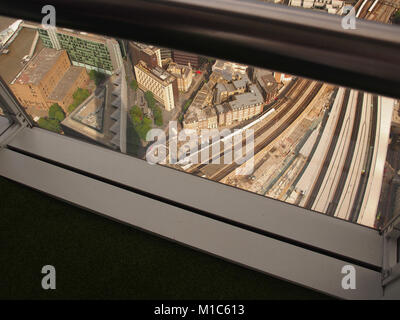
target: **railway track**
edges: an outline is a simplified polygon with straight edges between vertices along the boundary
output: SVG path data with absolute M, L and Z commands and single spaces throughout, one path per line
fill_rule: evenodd
M 356 17 L 358 18 L 380 22 L 387 23 L 390 21 L 390 18 L 396 10 L 400 9 L 400 0 L 359 0 L 355 6 L 356 13 Z
M 319 91 L 323 84 L 320 82 L 316 82 L 313 89 L 309 92 L 304 100 L 296 110 L 296 111 L 292 113 L 288 119 L 283 123 L 272 133 L 254 148 L 254 156 L 266 147 L 271 143 L 289 127 L 300 115 L 306 108 Z M 228 175 L 241 165 L 235 163 L 231 163 L 233 164 L 228 165 L 214 175 L 209 178 L 215 181 L 219 181 Z M 268 127 L 272 127 L 273 123 L 272 124 Z M 280 118 L 284 117 L 282 115 Z
M 376 133 L 377 124 L 378 96 L 374 94 L 372 101 L 372 108 L 373 108 L 371 120 L 371 124 L 369 134 L 368 154 L 363 169 L 365 173 L 361 178 L 358 185 L 355 198 L 353 204 L 352 208 L 350 213 L 349 220 L 350 221 L 356 222 L 358 218 L 361 208 L 367 186 L 368 178 L 368 174 L 370 171 L 372 162 L 374 145 L 375 145 Z
M 346 89 L 343 98 L 340 108 L 340 111 L 333 136 L 327 153 L 324 160 L 323 165 L 310 193 L 310 195 L 306 202 L 304 208 L 311 209 L 315 201 L 322 184 L 324 180 L 332 157 L 338 141 L 339 136 L 343 123 L 344 118 L 345 116 L 350 95 L 350 89 Z
M 364 100 L 364 93 L 358 91 L 357 98 L 355 115 L 353 123 L 353 127 L 350 140 L 350 143 L 347 150 L 345 158 L 345 162 L 343 166 L 339 181 L 336 187 L 334 195 L 327 209 L 326 214 L 333 216 L 335 213 L 340 199 L 343 192 L 353 158 L 356 149 L 355 147 L 357 140 L 359 132 L 360 123 L 362 112 L 362 108 Z

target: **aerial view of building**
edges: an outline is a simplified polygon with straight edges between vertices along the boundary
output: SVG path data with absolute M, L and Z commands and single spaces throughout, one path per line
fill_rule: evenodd
M 145 62 L 149 67 L 153 68 L 157 66 L 162 67 L 161 58 L 161 49 L 156 47 L 144 44 L 137 42 L 130 41 L 128 44 L 129 51 L 131 60 L 133 65 L 138 64 L 141 60 Z
M 175 108 L 176 100 L 178 96 L 178 88 L 177 79 L 171 74 L 165 70 L 157 66 L 152 68 L 148 66 L 144 61 L 139 61 L 139 63 L 134 66 L 135 73 L 138 84 L 141 89 L 145 91 L 151 91 L 154 95 L 155 99 L 159 101 L 164 106 L 167 111 L 170 111 Z
M 66 112 L 68 106 L 72 101 L 72 96 L 75 90 L 79 87 L 85 87 L 89 80 L 87 73 L 85 68 L 77 67 L 72 66 L 65 50 L 59 50 L 47 48 L 43 48 L 41 52 L 25 65 L 23 69 L 10 84 L 11 89 L 21 104 L 26 107 L 40 108 L 46 110 L 54 103 L 58 103 Z
M 73 64 L 77 66 L 82 66 L 88 69 L 92 69 L 104 73 L 111 74 L 122 66 L 122 56 L 119 43 L 115 39 L 98 35 L 61 28 L 54 28 L 44 29 L 39 26 L 37 26 L 40 37 L 44 45 L 49 48 L 62 49 L 66 50 Z
M 213 128 L 220 126 L 231 126 L 234 122 L 236 124 L 254 117 L 262 112 L 266 98 L 260 91 L 256 84 L 251 82 L 247 74 L 247 66 L 220 60 L 216 61 L 212 68 L 213 71 L 207 83 L 205 83 L 197 93 L 185 115 L 183 123 L 184 128 L 196 129 Z
M 193 74 L 192 68 L 188 66 L 180 65 L 176 63 L 171 62 L 168 67 L 167 71 L 177 78 L 178 90 L 182 92 L 187 92 L 192 84 Z
M 297 7 L 301 7 L 309 9 L 319 10 L 327 12 L 331 14 L 342 14 L 343 9 L 345 2 L 346 1 L 338 0 L 289 0 L 289 6 Z
M 199 55 L 186 52 L 177 50 L 173 50 L 172 53 L 172 58 L 175 63 L 182 65 L 189 65 L 193 68 L 198 69 L 200 66 L 200 57 Z

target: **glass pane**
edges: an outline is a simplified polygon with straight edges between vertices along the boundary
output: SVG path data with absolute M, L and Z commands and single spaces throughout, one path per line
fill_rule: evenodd
M 62 28 L 44 29 L 39 24 L 1 17 L 0 24 L 4 31 L 2 53 L 0 57 L 0 72 L 19 102 L 37 123 L 39 127 L 90 142 L 152 162 L 288 203 L 357 223 L 379 228 L 398 211 L 399 152 L 400 114 L 398 101 L 392 99 L 278 72 L 166 48 L 159 47 Z M 167 139 L 165 144 L 155 137 Z

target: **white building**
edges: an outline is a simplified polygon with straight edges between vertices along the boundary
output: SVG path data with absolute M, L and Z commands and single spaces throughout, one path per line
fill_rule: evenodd
M 176 78 L 168 72 L 159 67 L 156 67 L 152 69 L 148 68 L 145 62 L 141 61 L 136 65 L 134 66 L 136 78 L 138 83 L 139 88 L 145 91 L 151 91 L 153 94 L 155 99 L 162 103 L 167 111 L 170 111 L 175 108 L 175 97 L 177 97 L 178 91 Z

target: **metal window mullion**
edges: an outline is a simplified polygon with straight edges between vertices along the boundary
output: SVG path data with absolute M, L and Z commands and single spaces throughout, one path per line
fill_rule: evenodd
M 24 127 L 28 126 L 33 128 L 33 122 L 30 117 L 25 111 L 23 107 L 19 104 L 17 100 L 1 76 L 0 77 L 0 104 L 6 117 L 13 123 L 18 124 Z

